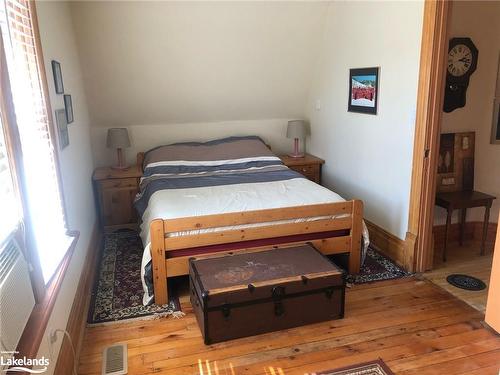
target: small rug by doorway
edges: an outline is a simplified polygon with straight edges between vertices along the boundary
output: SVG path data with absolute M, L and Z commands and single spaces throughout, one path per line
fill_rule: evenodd
M 310 374 L 311 375 L 395 375 L 384 362 L 380 358 L 379 360 L 371 362 L 364 363 L 342 368 L 331 370 L 324 371 Z
M 356 275 L 347 275 L 347 283 L 359 284 L 377 281 L 394 279 L 411 276 L 411 274 L 400 267 L 391 260 L 380 253 L 371 247 L 369 247 L 366 256 L 364 264 L 361 266 L 360 273 Z
M 460 274 L 450 274 L 446 279 L 448 283 L 458 288 L 471 291 L 478 291 L 486 289 L 486 284 L 481 280 L 477 278 L 468 275 Z
M 103 240 L 102 247 L 98 264 L 98 268 L 89 310 L 88 323 L 93 324 L 150 316 L 159 317 L 170 315 L 176 316 L 181 315 L 179 301 L 175 293 L 175 282 L 169 284 L 169 292 L 170 300 L 168 304 L 161 306 L 154 305 L 144 306 L 142 302 L 143 291 L 141 280 L 141 264 L 143 249 L 142 242 L 136 231 L 128 230 L 122 230 L 111 233 L 105 233 Z

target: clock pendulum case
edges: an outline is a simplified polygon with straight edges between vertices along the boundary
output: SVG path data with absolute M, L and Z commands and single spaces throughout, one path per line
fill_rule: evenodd
M 464 107 L 466 103 L 466 93 L 472 73 L 476 70 L 478 57 L 478 51 L 474 44 L 470 38 L 452 38 L 449 43 L 449 49 L 447 61 L 447 70 L 444 103 L 443 110 L 448 113 L 458 108 Z

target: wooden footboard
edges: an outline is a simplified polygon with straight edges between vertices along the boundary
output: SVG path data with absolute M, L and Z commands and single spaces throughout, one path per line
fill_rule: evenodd
M 349 273 L 358 273 L 360 269 L 363 204 L 359 199 L 344 202 L 251 211 L 163 220 L 159 219 L 152 221 L 150 226 L 151 236 L 151 250 L 155 303 L 161 305 L 168 302 L 167 277 L 183 275 L 188 274 L 188 260 L 190 256 L 167 258 L 167 252 L 213 245 L 233 244 L 240 243 L 241 247 L 231 253 L 245 251 L 258 251 L 261 247 L 245 245 L 246 241 L 265 239 L 272 240 L 296 235 L 309 234 L 317 235 L 317 239 L 310 240 L 323 254 L 349 253 Z M 176 235 L 177 232 L 227 227 L 229 229 L 194 234 Z M 342 234 L 325 238 L 325 232 L 341 231 Z M 298 242 L 278 242 L 281 248 Z M 261 225 L 237 229 L 231 227 L 253 224 Z M 315 218 L 314 220 L 298 222 L 290 222 L 298 219 Z M 214 253 L 207 252 L 202 255 L 209 256 Z

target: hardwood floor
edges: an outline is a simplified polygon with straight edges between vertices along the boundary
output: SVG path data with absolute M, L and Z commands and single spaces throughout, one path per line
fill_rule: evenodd
M 186 316 L 180 319 L 167 318 L 147 321 L 139 321 L 87 328 L 80 359 L 79 374 L 101 374 L 102 348 L 116 342 L 127 342 L 129 374 L 170 374 L 237 375 L 244 374 L 281 375 L 310 373 L 382 358 L 395 373 L 403 375 L 462 374 L 498 375 L 500 360 L 500 337 L 481 325 L 484 315 L 425 279 L 408 278 L 398 280 L 359 285 L 349 289 L 346 294 L 346 314 L 344 319 L 322 323 L 206 346 L 204 345 L 190 305 L 185 295 L 181 298 L 182 308 Z
M 479 278 L 488 286 L 491 272 L 492 260 L 493 253 L 492 246 L 488 246 L 484 256 L 479 256 L 479 243 L 475 241 L 464 242 L 464 246 L 460 246 L 456 243 L 450 245 L 448 251 L 448 262 L 442 262 L 441 250 L 435 251 L 434 258 L 434 270 L 424 273 L 424 277 L 446 290 L 475 308 L 483 312 L 485 311 L 488 292 L 488 288 L 481 291 L 469 291 L 457 288 L 451 285 L 446 281 L 446 277 L 451 274 L 456 273 L 465 274 Z

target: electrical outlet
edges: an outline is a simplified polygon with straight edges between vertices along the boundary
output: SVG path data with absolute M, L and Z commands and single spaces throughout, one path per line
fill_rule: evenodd
M 54 344 L 57 340 L 57 332 L 58 331 L 51 329 L 49 333 L 49 338 L 50 344 Z

